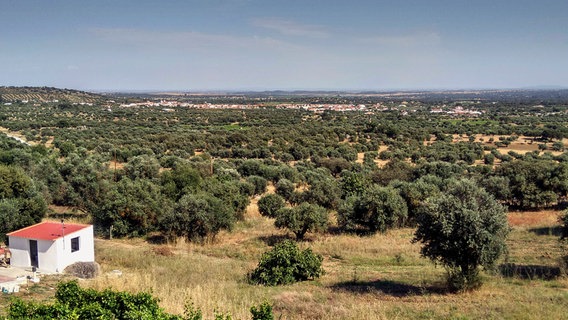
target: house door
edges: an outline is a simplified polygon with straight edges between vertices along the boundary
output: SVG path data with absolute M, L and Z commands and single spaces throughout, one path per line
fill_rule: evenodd
M 38 251 L 37 240 L 29 240 L 30 254 L 31 266 L 34 267 L 38 268 L 39 267 L 38 258 Z

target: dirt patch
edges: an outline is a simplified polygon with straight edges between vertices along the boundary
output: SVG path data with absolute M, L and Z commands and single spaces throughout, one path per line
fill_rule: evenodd
M 383 168 L 384 166 L 390 162 L 390 160 L 383 160 L 378 159 L 374 160 L 374 161 L 377 165 L 379 168 Z
M 508 212 L 508 221 L 511 226 L 525 227 L 542 226 L 546 226 L 557 225 L 562 211 L 554 210 L 544 210 L 542 211 L 513 212 Z
M 49 205 L 48 208 L 53 212 L 57 214 L 60 214 L 69 213 L 73 212 L 73 207 L 69 206 L 63 206 L 53 205 Z
M 365 153 L 361 152 L 357 154 L 357 158 L 356 163 L 358 163 L 362 164 L 364 159 L 364 154 Z
M 112 160 L 110 161 L 109 162 L 109 169 L 114 170 L 121 170 L 123 169 L 125 164 L 123 163 Z
M 52 136 L 46 141 L 45 145 L 48 149 L 49 148 L 53 147 L 54 137 Z
M 247 218 L 256 218 L 260 217 L 260 215 L 258 207 L 258 201 L 260 197 L 253 197 L 251 201 L 247 208 L 246 207 L 245 216 Z

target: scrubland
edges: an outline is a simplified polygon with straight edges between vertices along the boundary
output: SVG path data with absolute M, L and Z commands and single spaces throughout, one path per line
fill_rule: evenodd
M 333 234 L 311 235 L 300 245 L 324 256 L 325 275 L 318 280 L 277 287 L 254 286 L 247 283 L 246 274 L 256 266 L 261 254 L 277 241 L 291 236 L 273 227 L 273 221 L 258 215 L 253 205 L 249 208 L 245 221 L 239 222 L 233 231 L 220 233 L 215 241 L 202 245 L 180 242 L 176 244 L 160 244 L 142 239 L 96 240 L 96 256 L 104 271 L 97 279 L 80 281 L 82 286 L 103 289 L 110 287 L 119 290 L 134 291 L 150 291 L 161 300 L 160 305 L 171 313 L 183 313 L 185 303 L 192 303 L 203 311 L 205 318 L 212 319 L 214 310 L 232 315 L 234 319 L 249 319 L 249 307 L 267 301 L 273 304 L 275 316 L 284 319 L 540 319 L 560 319 L 566 316 L 568 302 L 568 279 L 560 274 L 557 261 L 562 254 L 562 247 L 558 241 L 557 211 L 513 212 L 508 214 L 512 230 L 508 241 L 509 253 L 495 271 L 483 273 L 484 285 L 477 291 L 458 294 L 448 293 L 444 287 L 445 270 L 419 255 L 419 245 L 411 243 L 414 229 L 406 228 L 366 237 Z M 29 288 L 48 297 L 54 291 Z M 25 291 L 20 295 L 32 295 Z M 53 284 L 48 280 L 43 285 Z

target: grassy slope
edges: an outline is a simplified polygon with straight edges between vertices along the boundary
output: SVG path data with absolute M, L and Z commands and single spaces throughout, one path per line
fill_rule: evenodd
M 568 279 L 561 277 L 546 281 L 535 274 L 524 280 L 522 276 L 508 277 L 498 274 L 485 274 L 485 284 L 479 291 L 457 295 L 444 293 L 442 289 L 444 270 L 419 256 L 419 245 L 411 243 L 413 230 L 405 229 L 363 238 L 346 235 L 326 235 L 312 236 L 311 241 L 302 244 L 323 255 L 326 273 L 320 280 L 279 287 L 250 286 L 245 280 L 245 274 L 254 268 L 260 256 L 273 243 L 286 235 L 272 226 L 272 221 L 262 217 L 251 207 L 246 221 L 239 223 L 235 231 L 221 234 L 216 243 L 204 245 L 184 244 L 167 247 L 149 244 L 141 240 L 96 240 L 96 254 L 105 274 L 97 279 L 81 282 L 85 286 L 102 289 L 110 286 L 118 290 L 151 291 L 162 300 L 161 305 L 170 312 L 181 313 L 186 302 L 191 301 L 205 312 L 206 318 L 212 318 L 214 309 L 230 313 L 237 319 L 249 319 L 248 308 L 267 299 L 274 304 L 276 316 L 282 314 L 284 319 L 416 319 L 479 318 L 534 319 L 541 318 L 558 319 L 565 316 L 568 303 Z M 546 272 L 554 269 L 560 251 L 554 227 L 556 212 L 511 214 L 511 221 L 514 225 L 509 241 L 510 253 L 507 261 L 521 267 L 539 265 Z M 124 274 L 118 278 L 110 272 L 116 268 Z M 173 255 L 162 255 L 156 252 L 173 251 Z M 53 293 L 46 289 L 45 297 Z

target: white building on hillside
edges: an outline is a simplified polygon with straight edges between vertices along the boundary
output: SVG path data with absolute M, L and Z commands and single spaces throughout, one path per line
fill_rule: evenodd
M 43 222 L 7 234 L 9 241 L 9 248 L 11 252 L 10 265 L 17 267 L 34 267 L 38 270 L 45 273 L 60 273 L 68 266 L 77 262 L 94 262 L 94 237 L 92 225 L 73 224 L 56 222 Z

